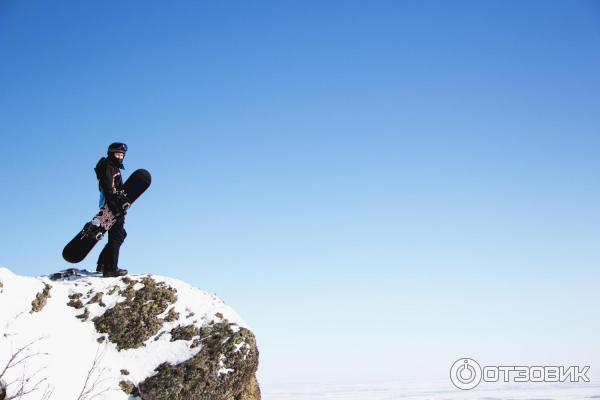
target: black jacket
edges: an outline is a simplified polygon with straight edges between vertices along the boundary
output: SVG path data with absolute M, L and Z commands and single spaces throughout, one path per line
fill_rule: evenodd
M 107 157 L 102 157 L 98 162 L 94 169 L 99 183 L 99 189 L 103 194 L 107 204 L 113 210 L 118 209 L 118 200 L 114 193 L 122 189 L 123 183 L 120 169 L 124 168 L 121 162 L 111 155 Z

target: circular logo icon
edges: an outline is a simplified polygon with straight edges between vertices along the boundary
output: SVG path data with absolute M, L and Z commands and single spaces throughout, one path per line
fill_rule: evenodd
M 453 385 L 462 390 L 469 390 L 475 388 L 480 383 L 482 376 L 482 371 L 480 365 L 474 360 L 470 358 L 461 358 L 452 365 L 450 373 L 450 377 Z

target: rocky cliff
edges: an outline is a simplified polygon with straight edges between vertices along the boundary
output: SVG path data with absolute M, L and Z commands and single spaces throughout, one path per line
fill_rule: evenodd
M 43 399 L 78 400 L 106 399 L 113 400 L 260 400 L 260 390 L 256 378 L 258 351 L 253 333 L 234 310 L 214 295 L 201 291 L 181 281 L 164 277 L 145 275 L 120 278 L 103 278 L 81 271 L 38 278 L 17 276 L 5 268 L 0 268 L 0 400 L 16 399 L 31 400 Z

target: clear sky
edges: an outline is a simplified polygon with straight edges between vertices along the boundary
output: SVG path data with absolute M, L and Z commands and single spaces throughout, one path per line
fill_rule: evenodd
M 113 140 L 129 144 L 125 175 L 142 166 L 153 173 L 153 185 L 128 215 L 120 265 L 132 272 L 171 275 L 218 295 L 235 308 L 255 331 L 261 353 L 260 380 L 266 384 L 288 381 L 445 378 L 454 359 L 469 356 L 491 365 L 592 364 L 591 375 L 600 373 L 599 221 L 600 181 L 600 4 L 596 1 L 146 1 L 60 2 L 0 0 L 0 196 L 3 212 L 0 233 L 0 263 L 19 274 L 40 275 L 68 267 L 61 257 L 62 247 L 95 212 L 98 193 L 93 167 Z M 92 269 L 102 245 L 79 266 Z

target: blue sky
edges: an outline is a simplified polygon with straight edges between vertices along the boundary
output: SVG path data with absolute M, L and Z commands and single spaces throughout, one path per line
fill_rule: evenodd
M 600 6 L 594 1 L 434 1 L 176 2 L 56 2 L 0 0 L 0 129 L 2 145 L 0 198 L 5 211 L 0 232 L 0 264 L 22 274 L 46 274 L 68 266 L 61 258 L 62 247 L 93 214 L 98 198 L 93 166 L 113 140 L 129 143 L 125 175 L 142 166 L 153 172 L 153 186 L 129 214 L 120 264 L 133 272 L 171 275 L 217 294 L 234 307 L 255 330 L 261 352 L 261 382 L 330 380 L 349 381 L 419 377 L 445 379 L 453 361 L 466 355 L 491 364 L 587 363 L 600 368 L 598 333 L 599 234 L 600 56 Z M 93 269 L 101 245 L 80 266 Z

